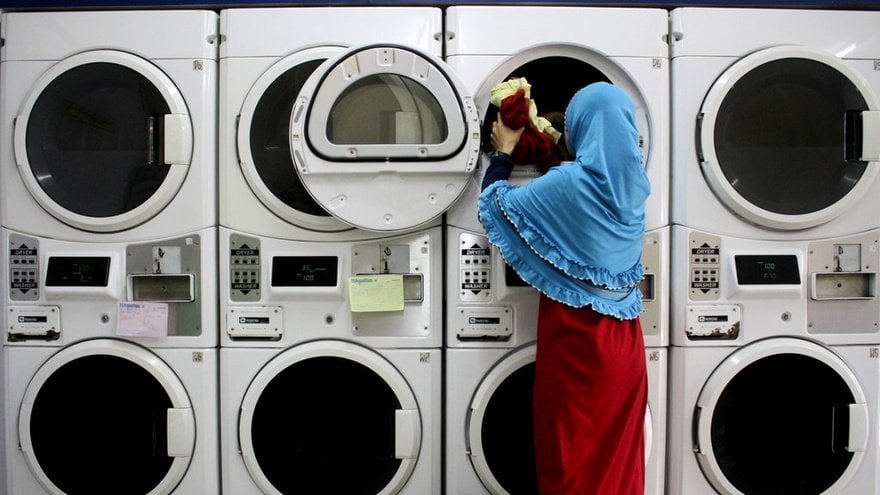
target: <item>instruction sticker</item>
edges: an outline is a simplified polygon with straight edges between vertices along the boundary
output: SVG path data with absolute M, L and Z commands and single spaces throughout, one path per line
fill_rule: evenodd
M 168 317 L 169 309 L 167 303 L 136 302 L 119 302 L 116 334 L 120 336 L 139 337 L 166 337 L 168 333 Z
M 350 308 L 352 312 L 368 312 L 403 311 L 404 304 L 403 276 L 399 274 L 393 275 L 378 275 L 356 276 L 348 278 Z

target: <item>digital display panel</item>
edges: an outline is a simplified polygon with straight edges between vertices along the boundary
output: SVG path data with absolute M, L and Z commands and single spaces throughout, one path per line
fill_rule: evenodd
M 735 259 L 737 279 L 739 285 L 796 285 L 801 283 L 797 256 L 793 255 L 736 255 Z
M 290 256 L 286 257 L 272 257 L 271 286 L 276 287 L 332 287 L 337 285 L 338 258 L 330 256 Z
M 110 262 L 110 257 L 49 257 L 46 273 L 46 285 L 61 287 L 104 287 L 108 285 Z

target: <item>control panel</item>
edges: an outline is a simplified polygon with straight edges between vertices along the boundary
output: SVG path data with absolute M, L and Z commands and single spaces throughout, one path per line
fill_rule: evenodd
M 690 299 L 696 301 L 707 301 L 718 300 L 720 296 L 721 268 L 720 237 L 694 231 L 690 233 L 689 254 L 689 291 Z
M 460 236 L 459 271 L 460 300 L 464 302 L 481 302 L 490 300 L 492 292 L 492 250 L 487 237 L 483 235 L 463 232 Z
M 40 296 L 39 282 L 40 278 L 39 257 L 39 247 L 37 239 L 15 234 L 9 234 L 9 292 L 11 301 L 37 301 Z
M 261 277 L 260 242 L 257 238 L 249 237 L 234 233 L 230 237 L 229 288 L 231 301 L 252 302 L 259 301 L 261 297 Z

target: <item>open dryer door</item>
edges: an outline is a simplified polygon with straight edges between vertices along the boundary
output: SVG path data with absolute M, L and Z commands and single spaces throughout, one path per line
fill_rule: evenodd
M 461 196 L 478 161 L 480 137 L 478 117 L 472 99 L 466 96 L 454 75 L 435 56 L 400 46 L 371 46 L 351 49 L 325 62 L 306 81 L 293 108 L 290 125 L 290 146 L 294 164 L 305 188 L 322 207 L 341 221 L 365 230 L 387 232 L 408 230 L 436 219 Z
M 81 230 L 93 232 L 117 232 L 142 224 L 163 210 L 177 194 L 187 176 L 193 152 L 193 132 L 191 115 L 180 91 L 162 70 L 148 61 L 125 52 L 110 50 L 94 50 L 69 57 L 54 65 L 39 78 L 15 119 L 14 151 L 21 178 L 35 200 L 48 212 L 62 222 Z
M 781 230 L 796 230 L 823 224 L 839 216 L 864 195 L 876 180 L 880 158 L 880 103 L 863 77 L 835 56 L 820 51 L 797 46 L 777 46 L 752 53 L 733 64 L 714 82 L 702 105 L 697 124 L 697 148 L 704 177 L 714 193 L 728 208 L 754 224 Z

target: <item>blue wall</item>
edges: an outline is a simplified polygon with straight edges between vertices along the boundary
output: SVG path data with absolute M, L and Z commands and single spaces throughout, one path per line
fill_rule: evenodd
M 195 0 L 12 0 L 0 0 L 0 9 L 34 9 L 93 8 L 172 7 L 192 7 L 217 9 L 242 6 L 343 5 L 433 5 L 442 6 L 458 4 L 530 4 L 632 6 L 649 6 L 669 8 L 679 6 L 738 6 L 846 9 L 880 10 L 880 0 L 677 0 L 499 0 L 305 0 L 297 2 L 274 0 L 229 0 L 225 1 Z

